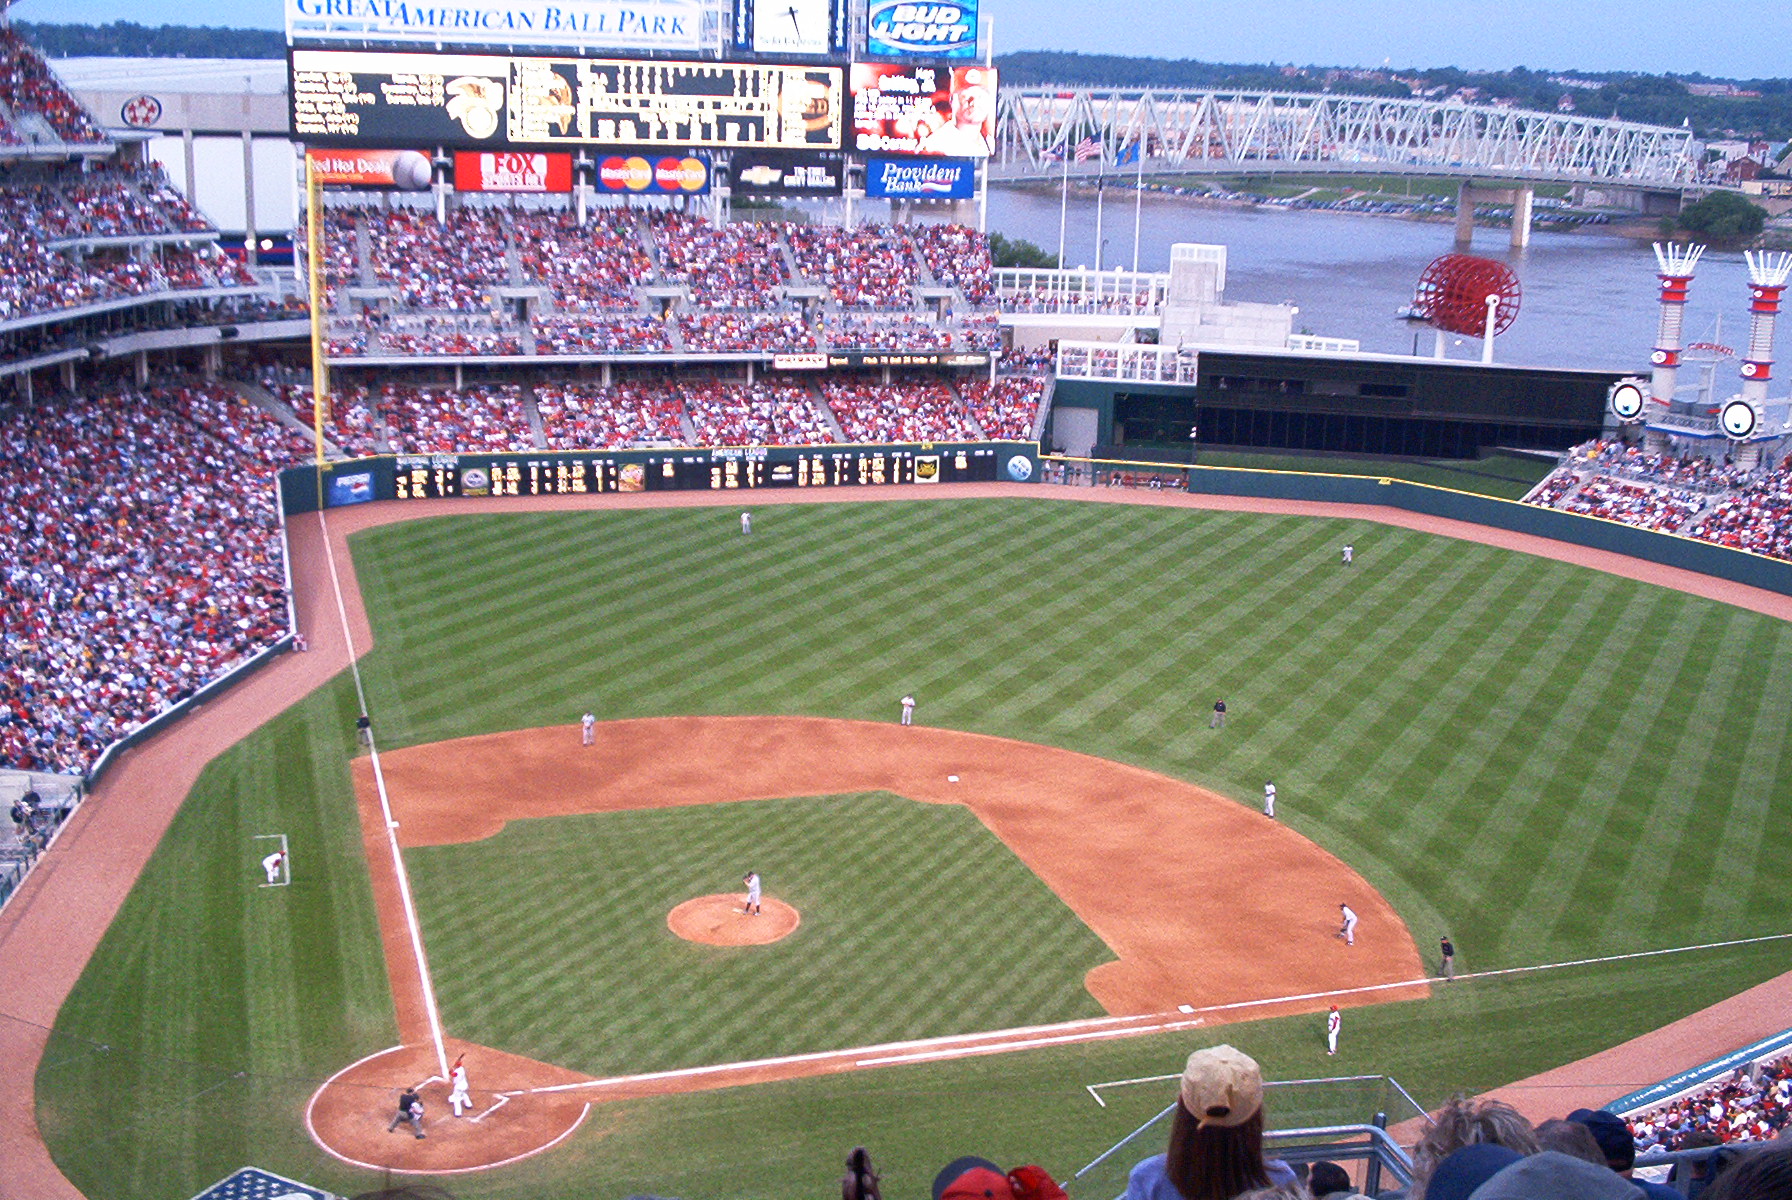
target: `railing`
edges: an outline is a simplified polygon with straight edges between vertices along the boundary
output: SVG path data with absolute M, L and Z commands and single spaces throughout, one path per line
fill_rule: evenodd
M 1170 275 L 1160 272 L 1098 271 L 1080 267 L 1063 269 L 999 268 L 993 272 L 995 286 L 1003 312 L 1058 312 L 1135 314 L 1160 312 L 1168 288 Z
M 1146 344 L 1095 342 L 1060 342 L 1056 375 L 1062 378 L 1111 380 L 1137 382 L 1194 384 L 1197 378 L 1198 354 L 1190 350 Z

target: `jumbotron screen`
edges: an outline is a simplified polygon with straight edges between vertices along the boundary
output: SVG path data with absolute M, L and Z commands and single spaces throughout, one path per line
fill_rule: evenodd
M 466 149 L 592 145 L 667 148 L 842 149 L 844 95 L 842 68 L 799 64 L 621 60 L 294 49 L 290 53 L 290 96 L 293 137 L 313 146 L 439 146 Z

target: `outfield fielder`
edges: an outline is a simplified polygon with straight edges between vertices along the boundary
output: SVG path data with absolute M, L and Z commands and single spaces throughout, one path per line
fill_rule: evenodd
M 281 871 L 285 860 L 285 850 L 278 850 L 263 858 L 261 864 L 264 870 L 268 884 L 277 884 L 280 880 Z
M 1332 1005 L 1327 1016 L 1326 1033 L 1329 1056 L 1336 1054 L 1341 1026 L 1341 1014 L 1337 1005 Z
M 741 534 L 744 536 L 752 534 L 752 520 L 750 511 L 742 511 L 740 518 Z
M 1341 902 L 1339 906 L 1342 924 L 1337 936 L 1342 938 L 1350 945 L 1354 946 L 1354 935 L 1358 922 L 1358 916 L 1347 904 Z
M 462 1108 L 470 1109 L 472 1105 L 467 1072 L 463 1064 L 464 1055 L 458 1057 L 449 1072 L 451 1087 L 449 1102 L 453 1109 L 454 1117 L 463 1117 Z
M 754 916 L 760 915 L 762 887 L 759 873 L 750 870 L 743 878 L 747 889 L 743 915 Z
M 901 709 L 900 724 L 904 726 L 911 726 L 913 722 L 913 714 L 916 702 L 912 694 L 906 694 L 901 698 L 900 705 Z

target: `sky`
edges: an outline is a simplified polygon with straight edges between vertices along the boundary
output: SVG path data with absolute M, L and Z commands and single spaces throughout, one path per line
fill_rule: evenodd
M 1227 62 L 1268 62 L 1331 66 L 1455 66 L 1470 69 L 1538 68 L 1689 74 L 1736 78 L 1792 76 L 1792 0 L 983 0 L 983 14 L 993 21 L 996 52 L 1048 49 Z M 230 5 L 194 4 L 189 0 L 16 0 L 12 14 L 25 21 L 104 23 L 122 19 L 154 25 L 168 23 L 281 28 L 283 0 L 242 0 Z

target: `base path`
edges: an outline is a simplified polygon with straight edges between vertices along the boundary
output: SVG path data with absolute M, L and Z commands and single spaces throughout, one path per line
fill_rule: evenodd
M 332 678 L 373 644 L 347 553 L 347 536 L 363 528 L 425 517 L 574 509 L 715 506 L 720 530 L 734 519 L 742 498 L 738 493 L 655 492 L 629 495 L 368 504 L 334 511 L 327 517 L 327 537 L 340 564 L 353 646 L 343 640 L 324 551 L 326 527 L 317 515 L 298 516 L 289 526 L 295 605 L 312 650 L 282 658 L 123 757 L 66 825 L 55 846 L 0 913 L 0 979 L 7 981 L 0 1022 L 0 1200 L 79 1200 L 80 1192 L 56 1169 L 36 1125 L 35 1075 L 58 1011 L 204 765 L 257 727 Z M 1640 579 L 1792 621 L 1792 598 L 1689 572 L 1559 542 L 1388 508 L 1046 485 L 944 484 L 928 487 L 873 487 L 805 492 L 754 492 L 755 507 L 786 503 L 933 502 L 1002 497 L 1065 503 L 1131 503 L 1361 521 L 1360 565 L 1371 568 L 1373 527 L 1391 525 L 1501 547 Z M 1745 1020 L 1719 1019 L 1725 1004 L 1686 1019 L 1694 1038 L 1599 1064 L 1607 1097 L 1623 1094 L 1632 1080 L 1659 1078 L 1783 1029 L 1792 1006 L 1792 973 L 1752 989 Z

